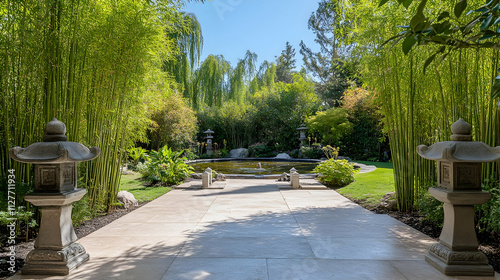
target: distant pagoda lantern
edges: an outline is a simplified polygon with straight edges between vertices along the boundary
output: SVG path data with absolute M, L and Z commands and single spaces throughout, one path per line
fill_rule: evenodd
M 300 147 L 305 146 L 305 145 L 307 138 L 305 134 L 308 128 L 304 125 L 306 124 L 301 124 L 299 128 L 296 129 L 300 132 L 300 136 L 298 140 L 300 141 Z
M 77 163 L 83 161 L 89 161 L 99 156 L 101 150 L 97 147 L 88 148 L 79 143 L 66 141 L 66 125 L 55 118 L 46 124 L 43 142 L 34 143 L 26 148 L 16 147 L 10 149 L 10 158 L 20 162 L 34 164 L 34 192 L 25 196 L 25 200 L 40 208 L 41 214 L 41 221 L 39 233 L 34 245 L 35 249 L 30 252 L 26 258 L 26 263 L 22 269 L 22 274 L 66 275 L 73 269 L 87 261 L 89 257 L 83 246 L 76 242 L 77 238 L 73 228 L 71 217 L 72 203 L 81 199 L 86 193 L 86 189 L 77 187 Z
M 209 129 L 205 131 L 204 134 L 206 134 L 206 137 L 205 137 L 207 145 L 206 150 L 207 148 L 207 155 L 211 155 L 213 152 L 213 147 L 212 142 L 213 144 L 213 138 L 212 134 L 215 132 Z
M 482 252 L 478 251 L 478 243 L 475 231 L 474 216 L 474 204 L 485 204 L 491 197 L 490 193 L 481 190 L 481 173 L 482 163 L 500 161 L 500 147 L 493 148 L 482 142 L 472 141 L 471 130 L 471 125 L 460 119 L 451 126 L 452 134 L 451 141 L 438 142 L 430 146 L 421 145 L 417 147 L 417 151 L 420 156 L 427 159 L 438 161 L 438 188 L 430 188 L 429 192 L 438 200 L 444 203 L 444 225 L 438 242 L 432 245 L 425 260 L 446 275 L 455 276 L 494 276 L 494 270 L 488 263 L 488 259 Z

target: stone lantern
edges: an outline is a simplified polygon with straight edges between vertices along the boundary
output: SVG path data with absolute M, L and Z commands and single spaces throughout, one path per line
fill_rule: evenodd
M 212 147 L 213 138 L 212 134 L 215 132 L 209 129 L 203 133 L 207 134 L 206 135 L 205 140 L 206 138 L 207 148 L 207 155 L 211 155 L 213 152 L 213 145 Z
M 85 188 L 77 188 L 77 162 L 95 159 L 100 153 L 100 149 L 96 147 L 88 148 L 79 143 L 67 141 L 65 124 L 55 119 L 46 124 L 43 142 L 34 143 L 26 148 L 16 147 L 10 149 L 11 158 L 20 162 L 34 164 L 34 192 L 25 196 L 25 200 L 40 208 L 41 214 L 41 222 L 38 236 L 34 245 L 35 249 L 27 255 L 25 265 L 22 269 L 22 274 L 67 275 L 70 271 L 88 260 L 89 256 L 82 245 L 76 243 L 77 237 L 74 231 L 71 218 L 72 203 L 81 199 L 86 193 Z
M 305 134 L 305 133 L 308 128 L 304 125 L 306 124 L 301 124 L 299 128 L 296 129 L 300 132 L 300 136 L 298 140 L 300 141 L 300 145 L 301 147 L 305 145 L 305 140 L 306 142 L 307 138 Z
M 481 190 L 481 173 L 482 163 L 500 161 L 500 147 L 493 148 L 482 142 L 472 141 L 471 130 L 471 125 L 460 119 L 451 126 L 452 134 L 451 141 L 438 142 L 430 146 L 421 145 L 417 147 L 418 154 L 424 158 L 438 161 L 438 187 L 429 189 L 430 193 L 437 199 L 444 203 L 444 225 L 438 242 L 432 245 L 425 260 L 446 275 L 455 276 L 494 276 L 494 270 L 488 263 L 488 259 L 482 252 L 478 251 L 478 242 L 476 237 L 474 219 L 474 205 L 486 203 L 491 197 L 490 193 Z

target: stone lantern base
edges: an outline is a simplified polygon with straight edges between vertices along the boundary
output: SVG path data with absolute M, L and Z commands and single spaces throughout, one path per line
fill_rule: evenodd
M 494 270 L 488 263 L 488 258 L 482 252 L 476 251 L 454 251 L 446 246 L 439 243 L 436 243 L 431 246 L 428 253 L 425 257 L 426 261 L 444 274 L 450 276 L 490 276 L 494 275 Z
M 35 249 L 29 253 L 26 259 L 26 263 L 21 270 L 22 275 L 68 275 L 71 270 L 79 266 L 89 260 L 89 255 L 81 244 L 77 243 L 72 243 L 72 244 L 60 250 Z
M 490 193 L 478 190 L 469 190 L 455 191 L 439 188 L 430 188 L 429 191 L 434 197 L 443 203 L 444 217 L 445 217 L 442 231 L 438 243 L 433 244 L 425 258 L 428 263 L 432 265 L 446 275 L 453 276 L 494 276 L 494 269 L 488 263 L 487 256 L 477 249 L 479 245 L 476 237 L 474 221 L 474 204 L 482 204 L 488 201 L 492 197 Z
M 26 196 L 25 200 L 30 202 L 36 206 L 40 206 L 41 216 L 41 222 L 39 234 L 35 242 L 35 249 L 29 253 L 26 259 L 26 263 L 21 270 L 22 275 L 68 275 L 71 270 L 89 260 L 89 255 L 81 244 L 74 242 L 78 240 L 73 228 L 71 217 L 72 207 L 71 203 L 80 200 L 86 193 L 86 189 L 77 189 L 63 193 L 34 193 Z

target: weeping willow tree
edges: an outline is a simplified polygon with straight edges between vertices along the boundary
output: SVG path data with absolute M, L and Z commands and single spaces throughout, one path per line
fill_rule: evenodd
M 229 99 L 237 102 L 237 104 L 242 104 L 249 100 L 249 85 L 252 78 L 255 74 L 255 64 L 257 59 L 257 55 L 247 50 L 245 57 L 242 59 L 240 59 L 237 65 L 233 70 L 231 74 L 230 81 L 230 92 Z
M 416 146 L 449 140 L 451 124 L 460 117 L 472 124 L 474 140 L 481 141 L 494 146 L 497 133 L 496 100 L 490 96 L 491 85 L 498 67 L 498 51 L 481 49 L 475 50 L 461 50 L 451 53 L 439 63 L 432 64 L 424 74 L 425 60 L 437 51 L 432 47 L 418 47 L 407 55 L 402 52 L 400 45 L 380 47 L 389 36 L 398 32 L 396 25 L 409 21 L 407 17 L 409 13 L 394 5 L 387 5 L 381 8 L 376 7 L 377 3 L 373 1 L 358 0 L 356 1 L 342 1 L 343 5 L 337 6 L 342 12 L 344 21 L 348 22 L 351 27 L 338 31 L 350 35 L 343 44 L 355 43 L 356 47 L 352 54 L 361 57 L 365 85 L 376 93 L 385 117 L 385 123 L 390 142 L 394 168 L 395 185 L 399 209 L 403 211 L 412 211 L 414 204 L 414 199 L 424 192 L 430 184 L 436 182 L 436 168 L 434 162 L 423 159 L 416 154 Z M 430 10 L 438 12 L 442 7 L 450 9 L 451 1 L 436 1 L 427 4 Z M 491 164 L 484 169 L 484 177 L 490 176 L 495 169 Z M 417 9 L 411 5 L 410 9 Z
M 223 101 L 229 98 L 231 69 L 230 63 L 221 55 L 209 55 L 202 63 L 200 67 L 196 70 L 194 79 L 193 80 L 193 92 L 192 101 L 193 107 L 197 109 L 201 108 L 205 105 L 211 107 L 217 106 L 219 107 L 222 105 Z
M 124 149 L 129 143 L 144 137 L 148 122 L 144 117 L 144 100 L 149 96 L 164 97 L 170 93 L 173 83 L 161 75 L 161 62 L 174 53 L 175 43 L 165 35 L 165 22 L 181 21 L 182 17 L 178 13 L 182 3 L 175 1 L 134 1 L 47 0 L 43 1 L 10 1 L 0 7 L 0 61 L 0 102 L 1 106 L 0 117 L 2 121 L 0 125 L 0 174 L 4 179 L 7 169 L 15 168 L 17 182 L 32 183 L 31 166 L 11 161 L 8 155 L 9 148 L 16 146 L 24 147 L 41 140 L 45 123 L 55 117 L 68 125 L 68 140 L 100 147 L 102 151 L 100 157 L 86 164 L 80 164 L 81 182 L 87 189 L 90 205 L 93 209 L 104 208 L 115 201 L 120 176 L 119 169 L 123 161 Z
M 168 59 L 164 61 L 163 66 L 164 71 L 174 76 L 175 81 L 183 88 L 183 97 L 192 102 L 193 98 L 193 89 L 194 69 L 198 66 L 203 46 L 203 39 L 201 26 L 198 21 L 195 15 L 190 13 L 181 13 L 182 17 L 181 21 L 168 24 L 167 33 L 170 39 L 175 42 L 177 52 Z
M 265 60 L 261 65 L 259 69 L 254 77 L 251 82 L 249 88 L 250 95 L 254 94 L 260 90 L 266 89 L 270 91 L 275 88 L 276 72 L 276 65 Z

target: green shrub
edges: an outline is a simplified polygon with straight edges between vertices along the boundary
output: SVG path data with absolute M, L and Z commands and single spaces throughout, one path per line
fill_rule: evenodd
M 248 147 L 250 157 L 271 157 L 275 156 L 273 153 L 273 147 L 269 147 L 269 146 L 263 143 L 257 143 L 252 145 Z
M 141 159 L 145 159 L 147 150 L 141 147 L 134 147 L 127 150 L 129 156 L 132 160 L 132 164 L 135 166 L 138 164 Z
M 307 126 L 310 130 L 310 132 L 316 132 L 320 134 L 321 138 L 320 142 L 325 143 L 332 144 L 336 143 L 341 137 L 350 133 L 352 129 L 352 123 L 349 122 L 348 117 L 348 113 L 345 109 L 336 107 L 332 107 L 324 111 L 317 112 L 314 116 L 307 117 L 305 121 Z
M 482 185 L 482 189 L 491 193 L 492 195 L 490 200 L 484 204 L 475 206 L 476 219 L 479 232 L 500 232 L 500 191 L 499 182 L 494 179 L 485 179 Z
M 354 178 L 353 174 L 357 172 L 354 168 L 354 164 L 350 163 L 346 160 L 340 160 L 330 159 L 321 163 L 315 167 L 314 172 L 319 174 L 318 180 L 323 184 L 331 188 L 340 188 L 354 182 Z
M 308 146 L 304 146 L 300 148 L 300 152 L 301 152 L 303 158 L 314 159 L 319 159 L 323 157 L 324 155 L 324 153 L 322 149 L 318 146 L 306 147 Z
M 184 153 L 184 158 L 185 156 L 187 160 L 194 160 L 199 158 L 198 154 L 197 156 L 196 153 L 191 149 L 186 149 Z
M 300 157 L 300 153 L 299 149 L 295 149 L 291 151 L 290 150 L 289 156 L 293 158 L 298 158 Z
M 101 214 L 106 212 L 106 206 L 101 204 L 90 207 L 90 200 L 88 195 L 86 195 L 80 200 L 72 203 L 72 218 L 73 226 L 77 226 L 81 225 L 85 221 L 96 217 Z
M 421 216 L 426 220 L 440 227 L 443 227 L 444 218 L 443 203 L 434 198 L 428 191 L 421 198 L 416 199 L 416 205 Z
M 137 169 L 147 180 L 156 183 L 160 182 L 169 185 L 174 185 L 179 183 L 193 172 L 193 168 L 185 163 L 186 158 L 181 156 L 184 152 L 184 150 L 178 152 L 174 152 L 165 146 L 158 151 L 151 151 L 150 153 L 148 162 L 144 164 L 138 164 Z
M 215 153 L 217 158 L 228 158 L 230 156 L 230 152 L 227 149 L 223 148 L 224 149 L 217 150 Z
M 26 210 L 26 207 L 22 206 L 18 206 L 15 211 L 11 212 L 7 211 L 0 211 L 0 232 L 3 234 L 0 234 L 0 247 L 6 246 L 8 236 L 10 232 L 7 226 L 13 222 L 15 223 L 15 227 L 16 239 L 22 234 L 22 229 L 26 229 L 25 233 L 27 241 L 29 238 L 29 231 L 33 232 L 33 229 L 37 226 L 37 222 L 34 216 L 34 209 Z

